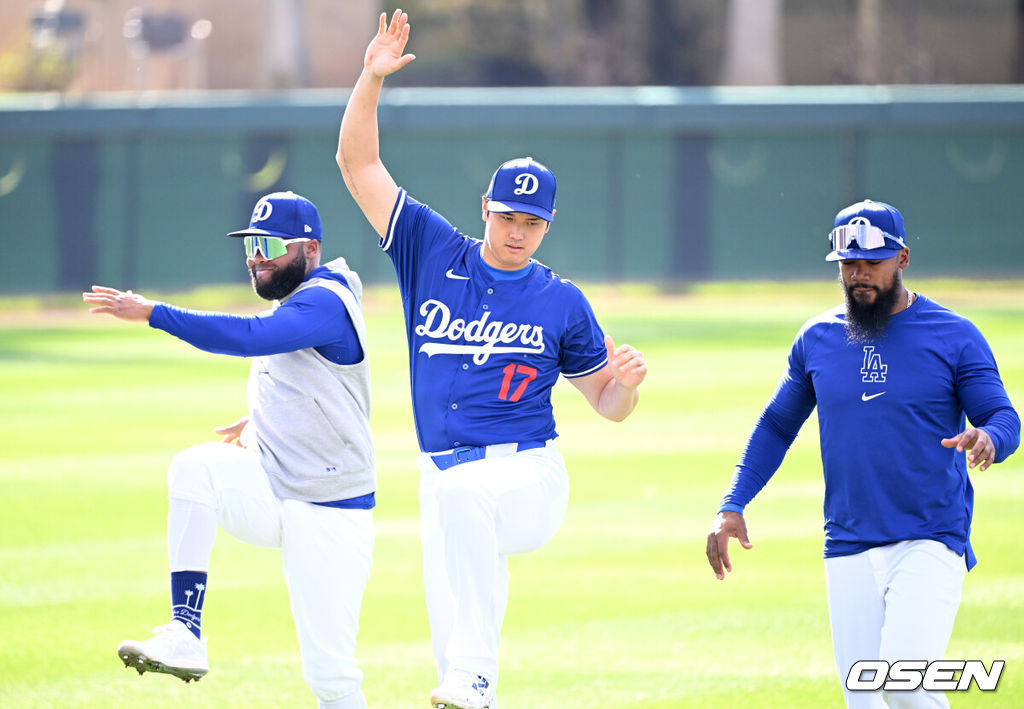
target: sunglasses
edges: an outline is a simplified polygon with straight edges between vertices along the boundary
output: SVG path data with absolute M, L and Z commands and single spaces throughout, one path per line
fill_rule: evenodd
M 312 239 L 306 238 L 296 238 L 286 239 L 270 236 L 250 236 L 242 237 L 247 258 L 254 258 L 258 252 L 262 254 L 264 258 L 269 260 L 283 256 L 287 253 L 287 244 L 292 243 L 309 241 Z
M 866 250 L 880 248 L 886 245 L 886 240 L 890 241 L 902 248 L 906 248 L 903 239 L 889 234 L 870 224 L 848 224 L 837 227 L 830 232 L 828 238 L 833 250 L 844 250 L 855 247 Z

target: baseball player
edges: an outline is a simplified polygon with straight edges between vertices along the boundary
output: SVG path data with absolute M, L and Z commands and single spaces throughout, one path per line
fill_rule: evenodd
M 560 373 L 575 385 L 601 415 L 619 422 L 633 410 L 647 369 L 640 351 L 604 336 L 582 291 L 532 258 L 554 219 L 556 178 L 544 165 L 530 158 L 511 160 L 498 167 L 482 200 L 483 240 L 465 237 L 438 214 L 399 188 L 380 160 L 376 111 L 384 77 L 398 70 L 415 57 L 403 53 L 410 31 L 407 15 L 397 10 L 389 23 L 381 14 L 378 32 L 366 51 L 364 68 L 349 99 L 341 127 L 337 160 L 349 190 L 380 238 L 380 246 L 393 261 L 403 301 L 409 347 L 412 400 L 419 446 L 420 506 L 426 600 L 440 685 L 431 693 L 432 705 L 449 709 L 495 709 L 499 636 L 508 594 L 507 555 L 537 550 L 552 537 L 563 519 L 569 493 L 565 465 L 554 444 L 555 430 L 550 395 Z
M 224 441 L 202 443 L 177 454 L 169 468 L 168 538 L 172 618 L 145 641 L 124 641 L 116 652 L 127 667 L 197 680 L 208 671 L 206 639 L 200 632 L 210 558 L 218 525 L 242 541 L 280 550 L 303 662 L 303 675 L 324 709 L 365 709 L 354 652 L 360 607 L 371 564 L 376 481 L 374 452 L 369 426 L 369 380 L 363 317 L 360 310 L 361 282 L 342 257 L 320 266 L 322 234 L 319 212 L 311 202 L 290 191 L 266 195 L 256 203 L 249 227 L 228 235 L 242 239 L 255 293 L 274 304 L 272 310 L 253 316 L 191 311 L 100 285 L 82 295 L 93 311 L 159 328 L 205 351 L 252 358 L 248 387 L 248 417 L 217 431 Z
M 847 707 L 947 707 L 947 699 L 941 692 L 854 692 L 845 688 L 852 666 L 861 660 L 941 660 L 950 637 L 966 571 L 977 563 L 969 540 L 974 494 L 967 468 L 983 471 L 1014 453 L 1020 442 L 1020 421 L 1008 398 L 990 348 L 978 329 L 963 317 L 904 286 L 901 273 L 910 263 L 902 214 L 888 204 L 866 200 L 839 211 L 829 238 L 832 249 L 825 260 L 837 261 L 846 304 L 807 321 L 794 340 L 786 370 L 750 436 L 707 539 L 707 557 L 719 580 L 732 568 L 728 552 L 730 536 L 750 549 L 743 510 L 776 471 L 805 420 L 817 405 L 824 476 L 825 574 L 835 657 Z

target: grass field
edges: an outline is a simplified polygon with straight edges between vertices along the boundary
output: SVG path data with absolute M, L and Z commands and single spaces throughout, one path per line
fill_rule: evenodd
M 646 286 L 586 288 L 606 331 L 644 351 L 651 369 L 636 413 L 620 425 L 599 419 L 572 386 L 560 383 L 554 395 L 562 451 L 569 466 L 573 492 L 564 525 L 548 547 L 512 561 L 511 602 L 503 635 L 501 696 L 503 709 L 766 707 L 837 707 L 842 703 L 831 655 L 821 555 L 821 483 L 816 423 L 809 421 L 774 480 L 746 511 L 754 550 L 734 550 L 735 573 L 716 582 L 704 558 L 705 535 L 751 425 L 778 378 L 792 337 L 804 319 L 838 302 L 835 284 L 701 285 L 683 293 L 665 294 Z M 300 676 L 299 659 L 277 552 L 247 546 L 222 533 L 214 552 L 204 619 L 213 670 L 199 684 L 125 670 L 113 652 L 124 637 L 142 637 L 169 616 L 165 536 L 167 462 L 177 450 L 213 438 L 212 427 L 234 421 L 244 410 L 246 361 L 201 353 L 158 331 L 87 314 L 75 300 L 20 298 L 0 303 L 0 707 L 97 707 L 313 707 L 316 703 Z M 375 564 L 363 607 L 359 652 L 368 704 L 375 709 L 423 708 L 434 680 L 420 576 L 414 458 L 416 446 L 408 400 L 405 345 L 397 294 L 373 289 L 366 296 L 373 379 L 373 423 L 380 467 Z M 998 692 L 954 695 L 954 707 L 1024 707 L 1024 453 L 973 477 L 978 494 L 973 539 L 980 563 L 967 580 L 948 658 L 1007 661 Z M 989 338 L 1014 402 L 1024 405 L 1024 284 L 910 280 L 908 284 L 971 317 Z M 168 295 L 186 307 L 252 309 L 255 296 L 240 287 Z

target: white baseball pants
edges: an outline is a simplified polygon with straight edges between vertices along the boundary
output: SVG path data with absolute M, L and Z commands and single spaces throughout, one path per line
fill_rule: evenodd
M 362 677 L 354 656 L 362 597 L 368 580 L 374 543 L 372 510 L 333 508 L 275 496 L 254 452 L 234 445 L 212 442 L 193 446 L 175 456 L 168 471 L 169 498 L 168 539 L 171 571 L 186 570 L 207 571 L 218 524 L 238 539 L 257 546 L 280 549 L 303 665 L 303 676 L 324 709 L 365 709 L 366 703 L 360 688 Z
M 873 548 L 858 554 L 824 559 L 830 620 L 836 663 L 847 707 L 851 709 L 898 709 L 949 707 L 948 700 L 943 692 L 911 691 L 850 691 L 846 689 L 846 680 L 853 663 L 863 660 L 883 660 L 891 663 L 901 660 L 942 660 L 949 641 L 960 602 L 966 568 L 965 559 L 938 541 L 914 540 Z
M 439 470 L 427 453 L 418 457 L 421 528 L 426 601 L 439 682 L 449 669 L 459 669 L 486 676 L 493 684 L 497 685 L 499 637 L 508 599 L 508 556 L 537 550 L 553 537 L 564 517 L 568 502 L 569 486 L 565 465 L 552 440 L 544 447 L 515 453 L 515 443 L 488 447 L 486 458 Z

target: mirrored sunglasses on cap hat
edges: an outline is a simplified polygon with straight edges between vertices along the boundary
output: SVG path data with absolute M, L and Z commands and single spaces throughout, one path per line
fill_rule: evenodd
M 864 223 L 852 223 L 835 227 L 828 236 L 831 247 L 835 251 L 857 248 L 865 250 L 887 247 L 907 248 L 903 238 L 892 235 L 873 225 Z

